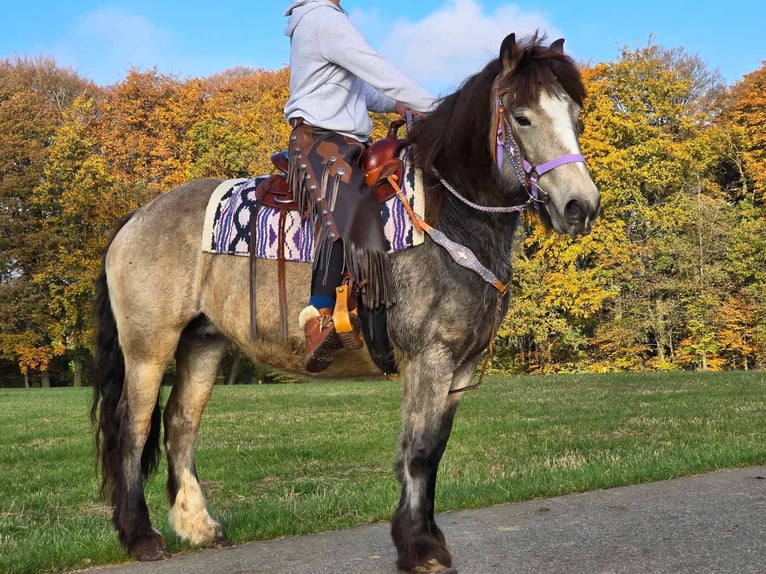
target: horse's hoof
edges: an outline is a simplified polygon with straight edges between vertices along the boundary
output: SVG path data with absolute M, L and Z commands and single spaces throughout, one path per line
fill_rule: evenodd
M 162 561 L 171 558 L 171 554 L 165 550 L 154 550 L 156 551 L 134 553 L 134 556 L 137 560 L 143 562 L 158 561 Z
M 412 571 L 412 574 L 458 574 L 458 571 L 454 568 L 446 566 L 440 562 L 436 558 L 432 558 L 425 563 L 415 567 Z
M 205 548 L 218 549 L 232 546 L 232 544 L 227 538 L 223 536 L 219 536 L 212 540 L 201 545 Z
M 130 549 L 130 553 L 136 560 L 144 562 L 165 560 L 171 557 L 170 553 L 166 550 L 163 540 L 158 545 L 154 539 L 145 539 L 140 542 L 133 545 Z
M 169 559 L 172 555 L 163 548 L 155 549 L 145 549 L 141 548 L 139 549 L 131 550 L 131 555 L 137 560 L 143 562 L 160 561 Z

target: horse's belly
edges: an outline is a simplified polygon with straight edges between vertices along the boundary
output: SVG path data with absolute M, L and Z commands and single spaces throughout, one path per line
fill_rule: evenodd
M 365 378 L 372 377 L 380 378 L 384 375 L 373 363 L 366 348 L 352 351 L 341 349 L 334 354 L 332 364 L 323 372 L 316 374 L 309 373 L 303 368 L 304 353 L 304 345 L 302 340 L 293 338 L 286 342 L 260 339 L 248 345 L 239 345 L 242 349 L 256 364 L 303 377 L 327 379 Z
M 311 274 L 311 265 L 288 262 L 285 266 L 285 277 L 287 309 L 281 309 L 279 297 L 278 265 L 273 260 L 258 260 L 256 275 L 256 341 L 250 340 L 249 260 L 245 257 L 205 254 L 206 272 L 201 274 L 205 278 L 201 287 L 201 311 L 208 317 L 218 330 L 235 344 L 255 363 L 303 377 L 320 378 L 345 378 L 379 376 L 383 375 L 373 362 L 365 348 L 354 351 L 341 350 L 336 352 L 333 362 L 327 370 L 317 375 L 311 375 L 303 367 L 305 349 L 303 332 L 298 324 L 298 314 L 308 303 Z M 286 312 L 288 333 L 285 341 L 280 328 L 282 312 Z

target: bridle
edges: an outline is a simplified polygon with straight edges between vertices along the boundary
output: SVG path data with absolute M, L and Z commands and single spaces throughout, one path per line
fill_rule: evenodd
M 525 203 L 511 206 L 483 206 L 472 202 L 462 195 L 437 172 L 433 173 L 438 177 L 441 184 L 454 196 L 468 206 L 478 211 L 492 213 L 507 213 L 522 212 L 531 206 L 537 209 L 548 201 L 548 194 L 540 188 L 538 182 L 540 177 L 546 173 L 556 168 L 569 163 L 585 163 L 585 158 L 580 154 L 566 154 L 545 162 L 537 166 L 532 165 L 524 158 L 519 145 L 513 135 L 513 131 L 503 102 L 503 98 L 509 90 L 496 87 L 495 104 L 496 109 L 494 130 L 495 138 L 495 145 L 493 151 L 493 161 L 500 172 L 505 159 L 511 163 L 520 183 L 527 193 L 528 199 Z
M 495 144 L 493 151 L 493 162 L 501 173 L 505 159 L 511 162 L 520 183 L 527 193 L 528 199 L 525 203 L 511 206 L 483 206 L 470 201 L 460 193 L 435 170 L 433 172 L 443 186 L 456 198 L 471 208 L 481 212 L 492 213 L 520 213 L 531 206 L 538 209 L 549 200 L 548 194 L 538 185 L 539 178 L 546 173 L 560 166 L 577 162 L 586 163 L 582 154 L 566 154 L 535 166 L 530 163 L 523 157 L 520 146 L 513 136 L 512 127 L 502 100 L 508 90 L 497 87 L 495 94 L 495 104 L 496 108 L 494 132 Z M 495 315 L 487 351 L 477 382 L 466 386 L 450 390 L 448 394 L 459 393 L 474 389 L 481 385 L 488 365 L 494 353 L 493 343 L 502 310 L 503 299 L 510 285 L 498 280 L 491 271 L 483 266 L 469 248 L 451 242 L 441 233 L 427 225 L 421 220 L 421 224 L 435 242 L 443 247 L 459 265 L 474 271 L 487 283 L 493 286 L 497 291 Z M 406 203 L 398 189 L 399 198 Z
M 566 154 L 535 166 L 523 157 L 520 145 L 514 137 L 512 127 L 502 99 L 509 90 L 498 87 L 495 79 L 495 124 L 493 128 L 495 143 L 493 150 L 493 162 L 501 173 L 505 159 L 511 162 L 520 183 L 527 193 L 529 199 L 523 204 L 508 206 L 487 206 L 474 203 L 460 193 L 433 168 L 433 172 L 443 186 L 456 198 L 474 210 L 487 213 L 521 213 L 531 206 L 537 209 L 548 201 L 548 194 L 539 186 L 538 181 L 541 176 L 560 166 L 577 162 L 586 163 L 582 154 Z M 417 231 L 426 230 L 434 241 L 445 249 L 459 265 L 472 270 L 481 276 L 483 280 L 497 289 L 500 298 L 505 294 L 508 286 L 496 278 L 493 273 L 481 264 L 471 250 L 450 240 L 441 232 L 430 227 L 410 209 L 408 212 L 413 220 Z M 391 182 L 406 210 L 409 207 L 395 182 Z

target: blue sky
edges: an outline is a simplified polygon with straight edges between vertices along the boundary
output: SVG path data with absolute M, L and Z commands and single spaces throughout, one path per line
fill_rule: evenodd
M 761 0 L 727 2 L 702 0 L 645 0 L 641 2 L 557 0 L 514 2 L 499 0 L 341 0 L 345 8 L 375 48 L 436 94 L 447 93 L 496 54 L 501 40 L 511 30 L 522 36 L 540 28 L 552 39 L 566 37 L 566 49 L 577 61 L 593 63 L 618 59 L 621 47 L 640 48 L 651 42 L 666 48 L 681 48 L 700 57 L 712 70 L 718 70 L 727 84 L 735 83 L 745 74 L 759 69 L 766 58 L 766 3 Z M 103 86 L 123 79 L 130 68 L 154 69 L 183 78 L 208 75 L 235 66 L 275 69 L 287 64 L 290 43 L 283 33 L 287 0 L 224 0 L 200 2 L 193 0 L 0 0 L 0 57 L 45 55 Z

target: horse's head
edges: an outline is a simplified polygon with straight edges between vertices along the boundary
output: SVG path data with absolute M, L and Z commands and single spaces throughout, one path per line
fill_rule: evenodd
M 515 35 L 510 33 L 502 43 L 500 51 L 500 72 L 496 78 L 491 104 L 496 121 L 491 136 L 493 149 L 501 176 L 507 187 L 518 186 L 521 179 L 543 216 L 558 232 L 579 235 L 588 233 L 599 210 L 600 196 L 580 154 L 577 127 L 585 92 L 579 71 L 572 60 L 563 53 L 563 38 L 546 47 L 536 37 L 525 43 L 517 43 Z

